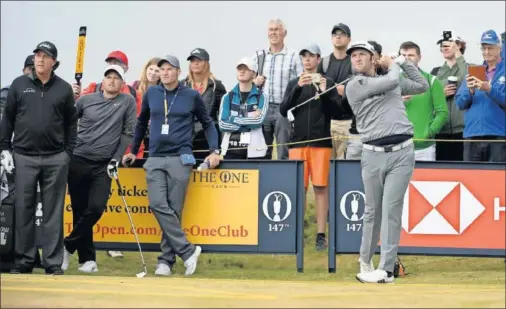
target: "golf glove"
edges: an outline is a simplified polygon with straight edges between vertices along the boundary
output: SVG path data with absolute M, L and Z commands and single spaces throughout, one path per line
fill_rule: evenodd
M 3 150 L 1 153 L 1 160 L 0 162 L 3 167 L 4 167 L 7 173 L 11 174 L 14 168 L 14 165 L 13 158 L 9 151 L 7 150 Z
M 107 167 L 107 172 L 109 176 L 112 179 L 116 177 L 114 176 L 118 174 L 118 169 L 119 163 L 116 159 L 112 159 L 109 163 Z

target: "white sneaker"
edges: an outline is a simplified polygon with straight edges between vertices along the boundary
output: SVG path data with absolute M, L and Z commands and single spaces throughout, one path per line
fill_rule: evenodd
M 122 252 L 118 251 L 107 251 L 107 254 L 113 258 L 116 258 L 123 257 L 123 256 Z
M 96 262 L 94 261 L 86 261 L 82 266 L 78 268 L 78 271 L 87 273 L 91 273 L 98 272 L 98 268 Z
M 61 264 L 61 269 L 65 271 L 68 269 L 69 265 L 70 257 L 73 255 L 65 248 L 64 247 L 63 259 L 62 266 Z
M 377 269 L 372 272 L 362 273 L 357 274 L 356 276 L 357 280 L 358 280 L 363 283 L 393 283 L 394 281 L 394 276 L 388 277 L 387 272 L 383 270 L 379 269 Z
M 171 274 L 171 270 L 169 266 L 165 264 L 161 263 L 160 262 L 157 266 L 155 271 L 155 275 L 166 276 L 172 275 Z
M 201 248 L 200 246 L 196 246 L 194 254 L 187 259 L 184 263 L 186 269 L 185 274 L 186 275 L 192 275 L 195 271 L 196 269 L 199 256 L 201 253 Z
M 372 259 L 371 260 L 369 263 L 365 263 L 361 258 L 359 258 L 360 268 L 360 273 L 367 273 L 372 272 L 375 270 L 374 265 Z

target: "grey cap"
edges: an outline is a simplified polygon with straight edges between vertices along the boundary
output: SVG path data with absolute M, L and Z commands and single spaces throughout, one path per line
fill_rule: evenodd
M 321 57 L 321 51 L 318 45 L 316 44 L 311 44 L 300 50 L 299 55 L 302 55 L 305 51 L 309 51 L 312 54 L 316 55 L 320 55 Z
M 165 56 L 161 58 L 158 62 L 157 66 L 159 66 L 159 67 L 165 62 L 169 63 L 171 65 L 176 68 L 180 69 L 180 64 L 178 58 L 174 56 L 170 55 L 165 55 Z

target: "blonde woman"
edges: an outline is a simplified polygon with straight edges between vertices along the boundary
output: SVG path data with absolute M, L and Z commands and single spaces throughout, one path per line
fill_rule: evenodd
M 136 90 L 137 94 L 137 117 L 141 110 L 142 102 L 142 98 L 144 94 L 150 86 L 156 85 L 160 82 L 159 72 L 159 68 L 157 64 L 160 58 L 154 57 L 149 60 L 144 66 L 141 75 L 140 80 L 136 80 L 131 86 Z M 144 154 L 145 149 L 149 151 L 149 132 L 145 138 L 139 149 L 137 156 L 137 158 L 144 158 L 148 156 Z M 130 146 L 127 150 L 128 154 L 130 150 Z
M 190 62 L 189 67 L 189 73 L 185 80 L 182 81 L 183 85 L 196 90 L 200 93 L 206 105 L 208 111 L 216 126 L 217 131 L 219 132 L 218 119 L 218 114 L 222 97 L 226 94 L 226 90 L 221 81 L 217 80 L 211 72 L 209 62 L 210 58 L 208 53 L 205 49 L 199 48 L 195 48 L 187 59 Z M 194 152 L 195 159 L 204 159 L 209 153 L 209 148 L 202 126 L 199 122 L 196 122 L 194 129 L 193 150 L 207 150 Z M 221 135 L 219 137 L 221 143 Z

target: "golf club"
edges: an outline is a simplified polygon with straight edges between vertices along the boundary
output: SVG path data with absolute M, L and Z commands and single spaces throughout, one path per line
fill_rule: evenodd
M 294 118 L 293 114 L 293 110 L 312 101 L 317 99 L 322 95 L 332 90 L 337 87 L 337 86 L 342 85 L 347 82 L 352 78 L 350 77 L 348 77 L 348 78 L 340 82 L 320 93 L 316 93 L 316 95 L 301 103 L 288 110 L 287 115 L 287 119 L 291 122 L 293 122 Z
M 114 177 L 116 181 L 119 191 L 118 191 L 123 201 L 125 207 L 127 211 L 127 214 L 129 218 L 134 234 L 139 250 L 141 257 L 143 265 L 143 271 L 139 273 L 135 274 L 137 278 L 143 278 L 147 274 L 147 270 L 140 244 L 134 224 L 130 213 L 129 208 L 124 197 L 121 193 L 121 188 L 122 188 L 119 180 L 117 172 L 114 172 Z

